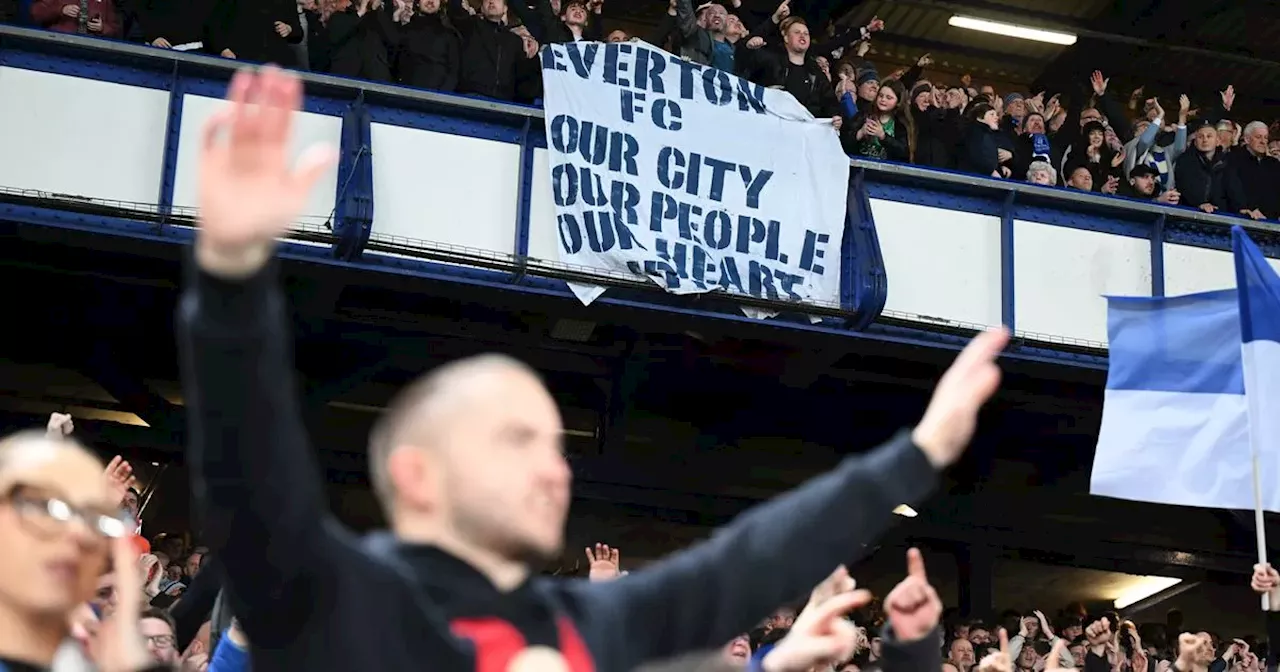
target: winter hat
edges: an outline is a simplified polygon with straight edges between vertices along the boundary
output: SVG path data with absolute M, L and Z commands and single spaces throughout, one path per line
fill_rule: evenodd
M 1019 93 L 1015 92 L 1006 95 L 1003 100 L 1003 107 L 1006 109 L 1014 102 L 1021 100 L 1024 100 L 1024 96 Z

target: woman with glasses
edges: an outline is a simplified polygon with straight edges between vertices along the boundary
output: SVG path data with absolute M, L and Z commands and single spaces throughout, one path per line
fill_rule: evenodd
M 100 672 L 136 672 L 165 669 L 156 665 L 138 631 L 143 581 L 137 568 L 139 554 L 131 539 L 136 525 L 120 510 L 119 500 L 104 477 L 102 463 L 74 441 L 37 432 L 24 432 L 0 439 L 0 672 L 39 672 L 50 669 L 56 653 L 70 635 L 70 617 L 77 608 L 95 598 L 103 571 L 113 566 L 126 571 L 115 571 L 116 606 L 114 615 L 102 623 L 93 639 L 92 656 Z

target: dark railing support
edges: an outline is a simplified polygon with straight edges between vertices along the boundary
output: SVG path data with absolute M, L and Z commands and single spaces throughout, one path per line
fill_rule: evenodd
M 161 225 L 167 222 L 172 213 L 178 163 L 178 159 L 185 92 L 184 80 L 179 76 L 179 62 L 175 61 L 172 65 L 169 87 L 169 98 L 159 192 L 157 196 L 157 208 Z
M 1151 291 L 1153 297 L 1163 297 L 1165 293 L 1164 252 L 1163 248 L 1165 237 L 1166 215 L 1160 214 L 1155 221 L 1151 231 L 1150 246 Z
M 333 254 L 335 258 L 350 261 L 359 259 L 371 235 L 374 211 L 373 173 L 371 155 L 371 120 L 362 92 L 343 115 L 340 145 L 340 160 L 332 228 L 335 239 Z
M 1000 246 L 1001 258 L 1001 323 L 1012 333 L 1016 328 L 1015 263 L 1014 240 L 1014 205 L 1017 192 L 1011 191 L 1005 197 L 1001 212 Z
M 883 311 L 887 295 L 887 279 L 869 198 L 865 184 L 866 168 L 853 168 L 847 199 L 846 224 L 841 251 L 840 299 L 841 309 L 853 313 L 845 325 L 854 330 L 862 330 L 871 325 Z
M 521 132 L 517 192 L 515 236 L 513 246 L 513 255 L 516 266 L 512 281 L 518 283 L 523 279 L 527 270 L 531 219 L 533 164 L 535 154 L 532 133 L 532 118 L 526 118 Z

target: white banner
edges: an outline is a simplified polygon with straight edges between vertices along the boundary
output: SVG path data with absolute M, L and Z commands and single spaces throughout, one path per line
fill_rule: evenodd
M 787 92 L 765 88 L 719 70 L 688 62 L 643 42 L 608 44 L 580 42 L 548 45 L 541 53 L 545 98 L 546 131 L 562 262 L 615 275 L 649 278 L 672 293 L 685 294 L 719 290 L 773 300 L 838 305 L 841 251 L 850 163 L 829 120 L 817 120 Z M 588 304 L 605 290 L 596 286 L 572 286 L 579 299 Z

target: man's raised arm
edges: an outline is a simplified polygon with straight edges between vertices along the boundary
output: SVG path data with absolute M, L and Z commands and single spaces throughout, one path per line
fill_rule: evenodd
M 271 67 L 256 74 L 241 70 L 231 82 L 227 105 L 206 124 L 199 166 L 199 229 L 178 314 L 178 342 L 189 425 L 188 448 L 194 492 L 201 505 L 207 540 L 224 570 L 233 607 L 255 644 L 268 647 L 291 636 L 286 629 L 304 620 L 300 612 L 310 608 L 309 600 L 328 583 L 314 574 L 324 564 L 324 545 L 334 545 L 318 470 L 307 441 L 296 396 L 284 301 L 272 262 L 275 243 L 301 211 L 309 191 L 334 159 L 331 152 L 316 152 L 296 171 L 286 163 L 292 116 L 301 103 L 301 83 Z
M 626 633 L 611 659 L 621 670 L 646 659 L 671 657 L 686 651 L 717 646 L 746 631 L 774 609 L 806 593 L 838 565 L 856 560 L 890 525 L 896 505 L 918 503 L 935 487 L 938 472 L 959 458 L 974 432 L 978 411 L 999 385 L 1000 372 L 995 362 L 1009 338 L 1004 330 L 993 330 L 976 336 L 942 377 L 920 425 L 867 454 L 851 457 L 831 472 L 746 513 L 705 542 L 642 571 L 611 582 L 571 584 L 569 588 L 592 621 L 613 620 L 611 629 Z

